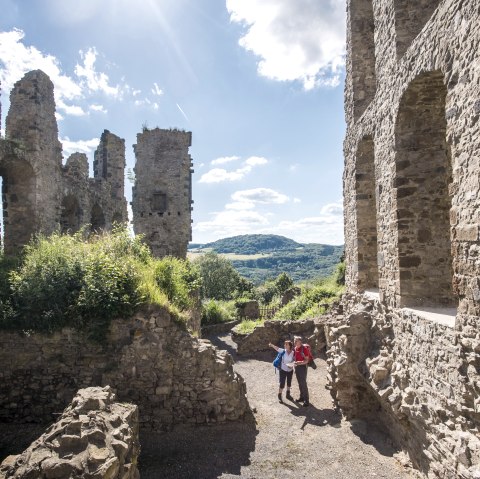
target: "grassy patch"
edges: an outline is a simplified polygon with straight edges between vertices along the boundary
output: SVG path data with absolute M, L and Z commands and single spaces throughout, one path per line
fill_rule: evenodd
M 244 320 L 234 328 L 236 332 L 240 333 L 241 334 L 247 334 L 252 333 L 256 326 L 261 326 L 263 325 L 265 320 L 259 319 L 257 320 Z

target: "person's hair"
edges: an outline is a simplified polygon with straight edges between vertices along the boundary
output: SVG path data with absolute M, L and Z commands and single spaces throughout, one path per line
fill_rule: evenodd
M 298 340 L 302 341 L 302 337 L 300 336 L 294 336 L 294 342 Z
M 286 345 L 287 343 L 290 347 L 290 350 L 294 349 L 293 348 L 293 344 L 291 340 L 285 340 L 284 344 Z

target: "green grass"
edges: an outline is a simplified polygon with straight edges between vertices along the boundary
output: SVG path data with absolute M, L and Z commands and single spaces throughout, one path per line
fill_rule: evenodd
M 252 333 L 256 326 L 261 326 L 264 324 L 265 320 L 259 319 L 257 320 L 244 320 L 234 328 L 235 331 L 241 334 L 247 334 Z

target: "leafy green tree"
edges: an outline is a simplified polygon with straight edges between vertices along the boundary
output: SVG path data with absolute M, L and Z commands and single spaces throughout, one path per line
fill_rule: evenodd
M 281 294 L 285 293 L 288 289 L 292 287 L 294 283 L 292 279 L 289 277 L 287 273 L 283 272 L 275 279 L 275 285 L 278 293 Z
M 233 298 L 238 295 L 239 290 L 247 287 L 246 283 L 228 260 L 212 252 L 208 252 L 193 262 L 199 270 L 202 281 L 201 292 L 202 298 L 222 300 L 228 300 Z

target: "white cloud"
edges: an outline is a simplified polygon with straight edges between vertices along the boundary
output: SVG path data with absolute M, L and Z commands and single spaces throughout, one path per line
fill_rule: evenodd
M 154 82 L 154 86 L 151 91 L 152 91 L 153 94 L 157 96 L 162 96 L 164 93 L 162 89 L 160 88 L 156 82 Z
M 272 189 L 266 188 L 257 188 L 253 189 L 234 192 L 231 197 L 235 202 L 244 203 L 276 204 L 284 204 L 289 201 L 289 197 Z
M 223 168 L 214 168 L 203 174 L 198 183 L 215 183 L 239 181 L 252 171 L 254 167 L 264 165 L 268 163 L 268 160 L 262 157 L 252 156 L 243 162 L 243 166 L 232 171 L 228 171 Z M 240 157 L 232 156 L 230 157 L 225 157 L 213 160 L 211 164 L 223 164 L 240 159 Z
M 221 157 L 211 161 L 211 165 L 219 165 L 228 163 L 239 160 L 241 158 L 238 156 L 229 156 L 227 157 Z
M 260 58 L 258 65 L 258 74 L 279 81 L 301 81 L 306 91 L 323 84 L 333 86 L 338 85 L 340 69 L 344 65 L 345 47 L 345 0 L 321 0 L 317 1 L 307 0 L 226 0 L 226 6 L 232 21 L 245 25 L 246 31 L 239 41 L 240 45 Z
M 2 84 L 2 94 L 6 96 L 8 101 L 8 94 L 15 83 L 19 80 L 29 71 L 40 69 L 49 76 L 55 87 L 55 97 L 57 109 L 62 112 L 58 114 L 58 118 L 63 118 L 63 115 L 81 116 L 87 114 L 86 109 L 96 110 L 88 105 L 83 106 L 79 105 L 86 100 L 91 93 L 101 93 L 114 98 L 120 98 L 122 93 L 122 87 L 118 85 L 112 86 L 108 77 L 105 73 L 99 72 L 94 68 L 98 54 L 96 48 L 91 48 L 85 53 L 80 51 L 82 63 L 75 66 L 75 75 L 70 76 L 63 71 L 60 62 L 55 56 L 40 51 L 34 46 L 28 46 L 24 44 L 25 33 L 17 28 L 10 31 L 0 32 L 0 80 Z M 127 92 L 130 87 L 124 86 Z
M 201 176 L 199 183 L 216 183 L 237 181 L 242 179 L 250 170 L 246 170 L 243 168 L 234 171 L 228 172 L 227 170 L 220 168 L 213 168 Z
M 55 105 L 67 115 L 76 116 L 84 116 L 87 114 L 80 105 L 68 105 L 62 100 L 58 100 Z
M 293 203 L 297 204 L 300 203 L 301 203 L 301 199 L 295 197 L 294 199 L 293 197 Z
M 141 92 L 142 91 L 138 89 L 134 89 L 132 92 L 132 94 L 134 97 L 138 96 Z
M 65 137 L 60 139 L 63 146 L 64 157 L 67 157 L 73 153 L 78 152 L 88 154 L 94 151 L 98 147 L 99 143 L 99 138 L 93 138 L 89 140 L 81 140 L 73 141 L 68 138 L 70 137 Z
M 266 158 L 262 157 L 260 157 L 252 156 L 247 159 L 245 163 L 250 166 L 255 166 L 264 165 L 268 163 L 268 161 Z
M 255 209 L 255 203 L 246 201 L 238 201 L 240 202 L 235 202 L 226 204 L 225 207 L 226 210 L 235 210 L 239 211 L 250 210 Z
M 93 111 L 102 113 L 106 113 L 108 112 L 104 107 L 103 105 L 99 105 L 93 104 L 88 108 Z
M 200 232 L 208 232 L 212 237 L 217 238 L 249 233 L 256 228 L 263 227 L 269 223 L 267 217 L 256 211 L 234 210 L 227 210 L 219 212 L 212 213 L 213 218 L 209 221 L 199 222 L 194 225 L 193 230 Z
M 293 164 L 289 166 L 289 170 L 290 172 L 294 172 L 298 170 L 299 166 L 299 165 L 300 164 L 297 163 Z
M 83 61 L 83 65 L 76 64 L 75 73 L 79 78 L 84 79 L 86 87 L 92 92 L 101 92 L 109 96 L 116 97 L 120 96 L 120 88 L 118 85 L 114 86 L 110 85 L 108 75 L 102 72 L 96 71 L 95 64 L 98 54 L 96 48 L 92 47 L 87 50 L 86 52 L 80 51 L 80 55 Z

